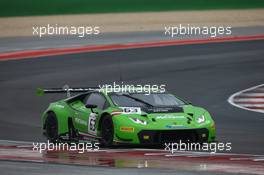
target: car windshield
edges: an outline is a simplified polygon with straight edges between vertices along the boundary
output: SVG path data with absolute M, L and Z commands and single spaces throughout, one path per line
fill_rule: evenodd
M 114 103 L 115 104 L 119 106 L 132 107 L 139 107 L 148 105 L 151 106 L 167 107 L 174 106 L 180 106 L 185 105 L 185 102 L 177 98 L 173 95 L 168 93 L 153 93 L 148 95 L 148 94 L 139 93 L 123 94 L 113 93 L 109 95 Z

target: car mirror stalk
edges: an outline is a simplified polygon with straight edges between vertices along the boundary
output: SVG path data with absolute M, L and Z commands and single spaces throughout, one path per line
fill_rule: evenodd
M 91 104 L 86 104 L 85 106 L 86 108 L 90 108 L 92 112 L 98 114 L 98 112 L 94 111 L 94 108 L 97 108 L 97 105 Z

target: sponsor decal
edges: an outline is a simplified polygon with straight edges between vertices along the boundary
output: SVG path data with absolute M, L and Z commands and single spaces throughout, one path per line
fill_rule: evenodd
M 60 108 L 64 108 L 64 106 L 59 104 L 56 104 L 56 107 Z
M 137 107 L 121 107 L 121 108 L 123 112 L 123 114 L 141 114 L 141 108 Z
M 157 116 L 156 119 L 182 119 L 186 117 L 182 116 L 179 116 L 167 115 L 163 115 L 161 116 Z
M 120 131 L 127 132 L 134 132 L 134 128 L 132 127 L 120 127 Z
M 182 125 L 167 125 L 164 127 L 171 129 L 179 129 L 188 128 L 186 126 Z

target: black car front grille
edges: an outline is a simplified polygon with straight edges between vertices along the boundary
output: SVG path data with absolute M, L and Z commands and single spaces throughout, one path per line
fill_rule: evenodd
M 194 129 L 174 130 L 160 130 L 156 131 L 148 130 L 144 130 L 140 132 L 139 132 L 138 136 L 141 144 L 160 144 L 174 142 L 192 142 L 199 143 L 206 142 L 208 139 L 208 135 L 209 131 L 207 129 L 203 128 L 204 129 Z

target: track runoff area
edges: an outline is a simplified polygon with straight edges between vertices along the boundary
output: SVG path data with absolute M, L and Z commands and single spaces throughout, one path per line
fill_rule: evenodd
M 237 173 L 256 174 L 264 174 L 264 155 L 246 154 L 223 153 L 211 152 L 176 151 L 172 151 L 169 149 L 158 149 L 152 148 L 148 149 L 142 148 L 125 148 L 103 149 L 99 149 L 87 151 L 73 150 L 45 150 L 36 149 L 35 145 L 31 142 L 4 140 L 0 140 L 0 160 L 5 161 L 23 161 L 39 163 L 51 163 L 71 165 L 83 165 L 109 167 L 115 167 L 122 168 L 126 167 L 141 168 L 153 168 L 183 170 L 205 172 Z M 167 42 L 138 44 L 122 46 L 117 46 L 102 48 L 97 48 L 76 50 L 50 51 L 45 51 L 45 53 L 38 51 L 14 53 L 14 55 L 0 55 L 1 61 L 14 59 L 35 58 L 42 56 L 81 53 L 98 51 L 115 50 L 137 48 L 142 48 L 179 45 L 194 44 L 201 44 L 215 42 L 238 41 L 253 40 L 250 38 L 241 38 L 240 40 L 237 38 L 216 41 L 202 40 L 190 42 L 178 43 Z M 230 96 L 228 100 L 229 103 L 243 110 L 247 110 L 255 112 L 263 113 L 263 101 L 264 99 L 263 92 L 264 85 L 262 84 L 238 92 Z M 254 40 L 259 40 L 264 38 L 255 38 Z

